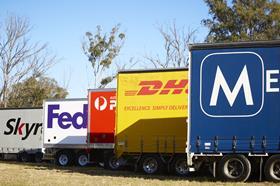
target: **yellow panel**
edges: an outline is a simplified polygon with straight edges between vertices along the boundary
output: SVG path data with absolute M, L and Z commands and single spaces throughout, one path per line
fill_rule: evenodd
M 143 152 L 148 153 L 156 152 L 161 153 L 185 153 L 187 128 L 186 124 L 187 112 L 188 73 L 187 70 L 175 70 L 173 71 L 139 72 L 123 73 L 118 74 L 117 102 L 116 125 L 116 154 L 119 156 L 125 153 L 139 153 Z

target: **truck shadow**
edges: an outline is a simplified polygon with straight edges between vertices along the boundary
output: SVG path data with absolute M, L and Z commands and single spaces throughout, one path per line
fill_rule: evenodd
M 163 181 L 167 180 L 176 181 L 181 181 L 186 180 L 190 181 L 209 182 L 214 181 L 210 174 L 200 175 L 202 174 L 196 173 L 190 173 L 190 175 L 183 177 L 175 176 L 171 175 L 168 173 L 163 173 L 159 175 L 146 175 L 140 172 L 136 172 L 130 168 L 126 167 L 121 170 L 115 171 L 107 170 L 102 167 L 98 165 L 91 165 L 84 167 L 71 166 L 67 167 L 60 167 L 54 164 L 45 162 L 39 163 L 27 163 L 12 161 L 0 161 L 0 162 L 18 165 L 22 165 L 25 166 L 24 169 L 45 170 L 49 170 L 58 171 L 64 173 L 72 173 L 70 174 L 77 173 L 84 174 L 92 176 L 107 176 L 114 177 L 131 178 L 135 178 L 151 180 L 151 179 L 155 180 L 159 180 Z

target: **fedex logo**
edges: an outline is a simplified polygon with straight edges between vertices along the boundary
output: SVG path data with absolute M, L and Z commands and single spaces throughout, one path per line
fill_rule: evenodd
M 104 97 L 102 96 L 100 96 L 96 98 L 94 102 L 94 106 L 96 110 L 102 111 L 106 109 L 107 107 L 110 110 L 114 110 L 116 106 L 116 98 L 115 96 L 111 96 L 108 100 Z
M 125 95 L 128 96 L 132 96 L 139 95 L 137 96 L 153 95 L 157 94 L 161 95 L 172 94 L 187 94 L 188 92 L 187 84 L 188 86 L 188 80 L 186 79 L 177 80 L 175 79 L 171 79 L 173 80 L 169 80 L 165 83 L 160 80 L 142 81 L 141 80 L 139 84 L 140 88 L 139 90 L 129 91 L 125 91 Z
M 59 104 L 54 104 L 52 105 L 48 105 L 48 119 L 47 128 L 53 128 L 54 122 L 54 120 L 56 120 L 59 127 L 63 129 L 67 129 L 71 127 L 72 126 L 76 129 L 88 128 L 87 127 L 87 113 L 88 105 L 86 104 L 83 105 L 83 111 L 81 112 L 77 112 L 72 115 L 70 113 L 66 112 L 59 112 L 60 106 Z
M 265 93 L 264 77 L 265 73 L 263 59 L 257 53 L 251 52 L 225 52 L 223 53 L 213 53 L 206 56 L 203 60 L 200 67 L 200 106 L 202 111 L 209 117 L 251 117 L 257 115 L 262 109 L 264 102 L 264 91 Z M 276 82 L 272 75 L 275 71 L 266 71 L 267 76 L 266 87 L 267 92 L 275 91 L 275 88 L 271 87 L 271 83 Z

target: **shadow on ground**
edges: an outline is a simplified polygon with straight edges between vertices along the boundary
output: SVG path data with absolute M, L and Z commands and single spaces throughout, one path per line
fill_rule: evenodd
M 92 164 L 85 167 L 70 166 L 66 167 L 60 167 L 54 164 L 45 162 L 39 163 L 27 163 L 12 161 L 0 161 L 0 163 L 5 163 L 25 166 L 24 169 L 44 170 L 48 170 L 59 171 L 66 173 L 79 173 L 94 176 L 107 176 L 118 177 L 131 178 L 152 179 L 162 180 L 177 181 L 181 181 L 186 180 L 190 181 L 209 182 L 214 181 L 210 174 L 205 173 L 204 172 L 202 176 L 200 173 L 190 173 L 190 175 L 184 177 L 174 176 L 167 173 L 164 173 L 160 175 L 146 175 L 140 172 L 137 172 L 132 169 L 128 167 L 124 168 L 121 170 L 115 171 L 107 170 L 100 166 L 95 164 Z

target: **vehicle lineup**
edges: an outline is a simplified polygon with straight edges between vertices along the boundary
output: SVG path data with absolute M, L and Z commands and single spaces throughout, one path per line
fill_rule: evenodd
M 117 89 L 89 89 L 87 98 L 77 99 L 45 99 L 42 108 L 10 108 L 0 109 L 1 132 L 0 137 L 0 158 L 5 159 L 17 159 L 23 162 L 49 160 L 60 166 L 66 166 L 70 165 L 85 166 L 89 163 L 94 162 L 103 166 L 107 169 L 117 170 L 124 166 L 133 166 L 135 170 L 142 171 L 146 174 L 155 174 L 164 173 L 185 176 L 192 172 L 207 168 L 216 179 L 227 181 L 246 181 L 252 175 L 258 176 L 259 180 L 280 182 L 280 106 L 279 102 L 280 96 L 280 62 L 280 41 L 259 41 L 257 42 L 246 42 L 207 44 L 193 44 L 189 45 L 190 53 L 189 68 L 133 70 L 127 70 L 119 71 L 116 77 L 117 81 Z

